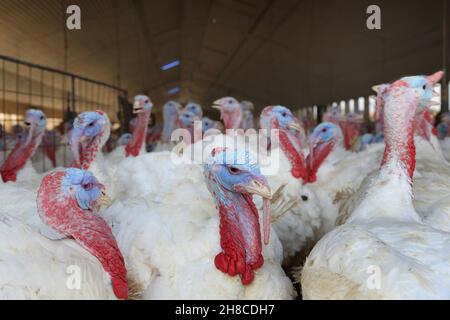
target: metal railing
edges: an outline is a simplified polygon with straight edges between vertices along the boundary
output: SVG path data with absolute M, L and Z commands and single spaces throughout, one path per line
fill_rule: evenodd
M 0 55 L 0 123 L 1 127 L 0 138 L 0 165 L 14 146 L 14 141 L 16 137 L 23 129 L 22 123 L 26 110 L 31 107 L 42 110 L 47 116 L 47 129 L 56 133 L 50 136 L 53 141 L 46 141 L 47 145 L 52 142 L 58 150 L 57 166 L 70 166 L 71 156 L 67 143 L 67 133 L 75 116 L 79 113 L 91 110 L 100 109 L 107 113 L 112 123 L 114 128 L 123 128 L 124 116 L 127 106 L 128 94 L 126 90 L 109 84 L 64 71 L 19 60 L 15 58 Z M 43 144 L 33 158 L 33 164 L 40 173 L 50 169 L 44 150 L 45 144 Z

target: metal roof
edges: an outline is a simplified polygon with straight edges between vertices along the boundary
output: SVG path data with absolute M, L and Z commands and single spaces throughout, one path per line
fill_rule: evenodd
M 369 95 L 372 84 L 391 80 L 405 74 L 429 73 L 443 67 L 443 1 L 377 0 L 382 12 L 382 30 L 370 30 L 366 29 L 366 9 L 373 1 L 359 0 L 163 0 L 111 0 L 78 0 L 74 1 L 44 0 L 37 1 L 17 0 L 1 0 L 0 5 L 0 53 L 35 63 L 64 69 L 65 8 L 70 4 L 79 4 L 82 14 L 82 30 L 67 31 L 68 47 L 68 71 L 127 88 L 131 94 L 146 92 L 158 103 L 173 99 L 198 101 L 206 107 L 216 98 L 227 95 L 254 101 L 259 108 L 271 104 L 283 104 L 295 108 Z M 181 60 L 181 65 L 166 71 L 160 69 L 162 65 L 177 59 Z M 171 95 L 168 90 L 180 87 L 179 92 Z

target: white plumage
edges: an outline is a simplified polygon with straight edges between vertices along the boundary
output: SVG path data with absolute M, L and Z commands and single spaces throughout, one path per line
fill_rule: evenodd
M 410 196 L 411 190 L 407 181 L 397 168 L 386 168 L 373 182 L 364 199 L 356 209 L 346 224 L 333 230 L 319 241 L 305 263 L 301 277 L 304 298 L 311 299 L 441 299 L 450 297 L 450 282 L 448 261 L 450 254 L 447 248 L 450 243 L 450 234 L 428 227 L 422 223 L 412 204 Z M 380 279 L 379 289 L 370 285 L 370 276 L 379 271 Z
M 272 230 L 270 244 L 262 250 L 265 262 L 262 268 L 256 271 L 254 282 L 248 286 L 243 286 L 238 277 L 232 278 L 220 272 L 214 265 L 214 256 L 221 251 L 219 243 L 219 216 L 213 200 L 205 185 L 201 167 L 195 164 L 174 164 L 170 157 L 178 157 L 168 152 L 143 155 L 132 159 L 127 159 L 121 164 L 129 170 L 118 169 L 118 182 L 127 187 L 107 211 L 106 216 L 112 225 L 121 250 L 124 252 L 131 280 L 136 283 L 142 292 L 142 298 L 156 299 L 289 299 L 295 296 L 292 284 L 281 269 L 282 246 Z M 223 136 L 216 136 L 212 145 L 222 145 Z M 191 148 L 187 148 L 183 156 L 178 158 L 186 157 Z
M 308 299 L 450 299 L 450 268 L 448 263 L 450 256 L 448 249 L 450 242 L 450 234 L 427 225 L 415 208 L 412 199 L 412 179 L 415 163 L 413 124 L 414 113 L 420 102 L 419 98 L 428 89 L 429 77 L 409 77 L 394 83 L 389 89 L 384 112 L 386 149 L 380 171 L 366 178 L 353 205 L 345 224 L 331 231 L 319 241 L 307 259 L 301 273 L 296 276 L 301 280 L 303 297 Z
M 100 263 L 89 253 L 73 240 L 52 241 L 37 233 L 20 220 L 0 212 L 0 299 L 116 299 L 110 284 L 109 274 L 105 273 Z M 81 276 L 80 287 L 73 276 L 75 272 Z

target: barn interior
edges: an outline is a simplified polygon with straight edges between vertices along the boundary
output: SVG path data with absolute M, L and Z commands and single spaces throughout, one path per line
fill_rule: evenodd
M 259 112 L 266 105 L 281 104 L 298 111 L 304 116 L 315 117 L 334 102 L 347 110 L 373 109 L 369 100 L 372 86 L 409 74 L 424 74 L 446 68 L 448 60 L 447 47 L 447 13 L 446 1 L 436 1 L 432 5 L 424 1 L 378 1 L 377 5 L 381 8 L 381 29 L 370 30 L 367 26 L 369 1 L 257 0 L 205 0 L 189 1 L 97 0 L 75 1 L 81 10 L 81 30 L 70 30 L 65 26 L 69 15 L 65 10 L 71 3 L 64 1 L 47 0 L 36 2 L 29 1 L 5 0 L 0 3 L 0 53 L 4 56 L 19 60 L 1 59 L 2 119 L 19 120 L 29 104 L 48 110 L 56 124 L 67 110 L 79 111 L 91 108 L 93 104 L 106 108 L 115 123 L 119 122 L 117 96 L 126 95 L 128 100 L 140 92 L 149 95 L 156 106 L 154 113 L 160 119 L 161 106 L 170 98 L 184 103 L 192 101 L 202 104 L 208 116 L 218 119 L 220 113 L 209 107 L 216 98 L 229 96 L 252 101 Z M 72 74 L 109 85 L 101 86 L 79 79 L 73 80 Z M 64 72 L 42 69 L 41 66 Z
M 318 0 L 0 0 L 0 259 L 0 300 L 11 292 L 12 297 L 87 299 L 155 299 L 211 299 L 291 299 L 312 297 L 320 291 L 324 298 L 342 298 L 339 294 L 349 292 L 344 298 L 450 298 L 449 262 L 450 225 L 449 168 L 450 156 L 449 67 L 449 23 L 450 3 L 446 0 Z M 181 158 L 185 151 L 206 141 L 206 130 L 182 141 L 169 138 L 178 128 L 192 133 L 195 129 L 193 120 L 219 130 L 210 136 L 226 139 L 248 137 L 232 129 L 275 129 L 282 133 L 279 146 L 271 136 L 262 138 L 264 156 L 279 153 L 277 173 L 263 174 L 257 165 L 229 164 L 176 167 L 167 154 Z M 73 168 L 93 171 L 99 180 L 74 177 L 83 194 L 70 200 L 81 213 L 94 211 L 98 229 L 83 221 L 73 233 L 53 226 L 42 217 L 51 216 L 65 196 L 74 192 L 67 179 L 55 189 L 51 169 L 70 176 Z M 327 281 L 348 267 L 347 275 L 365 275 L 366 257 L 403 275 L 399 290 L 369 292 L 341 279 L 331 286 Z M 338 266 L 336 271 L 312 270 L 318 259 L 303 264 L 317 243 L 348 222 L 356 211 L 363 232 L 347 242 L 345 233 L 335 238 L 340 250 L 319 245 L 317 250 Z M 87 268 L 94 289 L 75 291 L 60 289 L 67 261 L 73 258 Z M 8 234 L 10 210 L 30 229 L 48 224 L 37 234 L 23 236 L 20 226 Z M 390 233 L 379 235 L 372 229 L 371 210 L 386 205 L 373 214 Z M 4 264 L 20 276 L 3 286 Z M 88 242 L 96 236 L 76 233 L 94 230 L 105 236 L 90 248 Z M 208 155 L 216 160 L 230 150 L 217 147 Z M 252 177 L 251 184 L 229 182 L 242 174 Z M 48 278 L 20 271 L 30 264 Z M 114 267 L 101 254 L 113 248 Z M 99 203 L 85 197 L 95 187 Z M 377 199 L 372 199 L 369 190 L 375 184 Z M 310 280 L 298 274 L 312 269 Z M 401 100 L 403 90 L 415 98 Z M 399 216 L 389 213 L 392 208 L 403 210 Z M 381 171 L 380 185 L 372 175 Z M 397 288 L 396 279 L 385 282 Z M 377 241 L 364 242 L 368 234 Z M 108 249 L 94 247 L 107 242 Z M 236 109 L 225 111 L 227 102 Z M 194 104 L 199 114 L 187 109 Z M 256 282 L 259 290 L 246 287 Z M 249 151 L 240 158 L 250 159 Z M 359 207 L 367 198 L 369 205 Z

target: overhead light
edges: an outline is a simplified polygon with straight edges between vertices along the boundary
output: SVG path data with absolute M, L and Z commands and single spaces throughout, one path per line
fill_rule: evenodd
M 179 92 L 180 91 L 180 87 L 177 86 L 177 87 L 172 88 L 167 91 L 169 94 L 175 94 Z
M 180 60 L 175 60 L 173 61 L 172 61 L 162 66 L 161 65 L 161 70 L 164 71 L 174 68 L 180 65 Z

